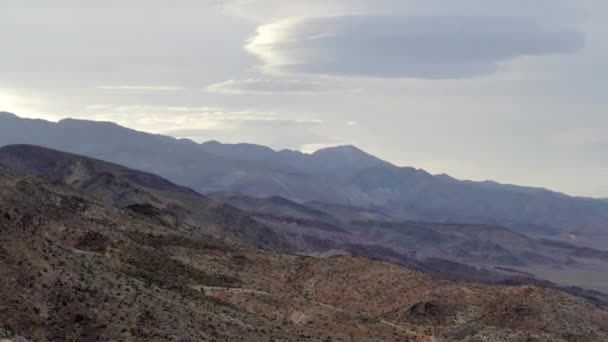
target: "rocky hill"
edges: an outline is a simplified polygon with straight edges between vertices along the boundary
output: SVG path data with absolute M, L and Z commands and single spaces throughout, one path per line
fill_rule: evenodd
M 192 233 L 198 233 L 212 235 L 227 241 L 266 248 L 287 249 L 286 242 L 271 230 L 254 220 L 248 215 L 232 206 L 211 200 L 188 188 L 180 186 L 153 174 L 131 169 L 115 164 L 95 159 L 36 146 L 24 145 L 14 145 L 0 148 L 0 164 L 16 172 L 34 176 L 42 176 L 48 179 L 68 185 L 77 190 L 83 195 L 117 207 L 126 207 L 134 211 L 153 212 L 166 223 L 174 225 L 184 222 L 196 228 Z
M 155 217 L 161 224 L 186 227 L 192 236 L 211 235 L 224 241 L 282 251 L 311 255 L 323 255 L 336 252 L 388 261 L 459 280 L 471 280 L 488 283 L 502 283 L 541 284 L 558 287 L 600 302 L 608 302 L 608 297 L 600 292 L 608 292 L 604 285 L 608 280 L 603 269 L 608 269 L 608 253 L 590 248 L 582 248 L 566 243 L 532 238 L 503 228 L 489 225 L 451 224 L 420 222 L 392 222 L 370 210 L 360 208 L 318 203 L 300 204 L 280 197 L 258 198 L 236 194 L 214 194 L 212 200 L 189 189 L 174 184 L 158 176 L 95 159 L 35 146 L 23 145 L 11 145 L 0 149 L 0 164 L 24 174 L 44 177 L 70 186 L 86 197 L 135 212 Z M 573 272 L 584 272 L 574 278 Z
M 214 194 L 213 199 L 224 201 L 247 211 L 250 215 L 282 235 L 301 251 L 318 252 L 340 249 L 356 254 L 404 264 L 426 271 L 458 279 L 491 282 L 532 282 L 549 279 L 556 286 L 566 287 L 568 291 L 580 294 L 585 292 L 582 288 L 591 289 L 588 294 L 599 301 L 608 302 L 608 296 L 597 292 L 608 293 L 608 252 L 564 242 L 530 236 L 498 226 L 473 224 L 408 221 L 394 221 L 372 210 L 317 202 L 302 204 L 276 197 L 266 198 L 253 198 L 249 196 L 234 194 Z
M 443 280 L 397 265 L 346 256 L 319 258 L 289 255 L 227 244 L 207 236 L 193 235 L 187 224 L 168 225 L 156 213 L 114 207 L 102 202 L 82 197 L 80 192 L 65 185 L 0 169 L 0 337 L 33 341 L 196 341 L 449 341 L 503 340 L 508 341 L 604 341 L 608 339 L 608 311 L 585 300 L 551 289 L 535 286 L 491 286 Z

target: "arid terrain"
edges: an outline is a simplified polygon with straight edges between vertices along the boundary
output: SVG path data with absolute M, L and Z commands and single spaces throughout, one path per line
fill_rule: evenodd
M 392 0 L 320 0 L 38 1 L 0 0 L 0 342 L 608 342 L 608 97 L 604 96 L 608 75 L 608 1 Z
M 75 189 L 37 177 L 16 175 L 4 168 L 0 175 L 0 267 L 2 274 L 0 285 L 0 330 L 5 337 L 19 336 L 32 341 L 106 341 L 127 340 L 150 341 L 228 341 L 232 340 L 261 341 L 477 341 L 481 340 L 528 341 L 605 341 L 608 337 L 608 311 L 581 298 L 541 286 L 494 286 L 443 280 L 402 266 L 345 255 L 317 257 L 290 255 L 222 242 L 203 234 L 192 234 L 199 228 L 195 225 L 166 217 L 161 212 L 134 207 L 118 208 L 84 196 Z
M 281 197 L 257 198 L 235 193 L 215 193 L 207 197 L 155 175 L 87 157 L 30 145 L 10 145 L 0 149 L 0 164 L 20 173 L 45 178 L 68 185 L 86 196 L 110 205 L 160 217 L 172 224 L 185 223 L 195 227 L 190 233 L 194 238 L 198 235 L 212 236 L 223 241 L 244 245 L 307 255 L 347 254 L 392 262 L 429 273 L 457 280 L 475 281 L 493 284 L 540 284 L 562 289 L 600 303 L 608 303 L 602 267 L 608 267 L 608 252 L 540 238 L 536 239 L 501 227 L 491 225 L 395 221 L 372 210 L 351 206 L 333 205 L 319 202 L 297 203 Z

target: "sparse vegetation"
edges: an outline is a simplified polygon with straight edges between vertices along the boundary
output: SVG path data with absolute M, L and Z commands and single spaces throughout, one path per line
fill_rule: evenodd
M 37 341 L 85 341 L 108 340 L 159 341 L 171 340 L 194 341 L 426 341 L 431 335 L 438 341 L 463 340 L 500 340 L 509 337 L 515 341 L 538 340 L 605 341 L 608 337 L 608 311 L 579 298 L 538 286 L 500 287 L 442 280 L 410 269 L 357 257 L 312 258 L 228 244 L 201 234 L 192 234 L 193 225 L 184 223 L 169 225 L 129 209 L 121 209 L 82 198 L 71 188 L 37 178 L 0 175 L 0 211 L 10 214 L 10 220 L 0 220 L 0 308 L 9 308 L 0 312 L 0 338 L 18 334 Z M 233 213 L 226 208 L 221 217 Z

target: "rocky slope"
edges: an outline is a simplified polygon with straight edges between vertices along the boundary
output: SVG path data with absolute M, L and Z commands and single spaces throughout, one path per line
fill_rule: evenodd
M 283 236 L 301 251 L 317 252 L 340 249 L 349 251 L 353 254 L 367 256 L 414 266 L 422 270 L 454 278 L 490 282 L 533 282 L 544 279 L 563 287 L 578 287 L 608 293 L 606 270 L 608 269 L 608 252 L 563 242 L 533 237 L 504 228 L 491 225 L 405 221 L 392 221 L 374 211 L 353 207 L 332 205 L 316 202 L 304 205 L 281 198 L 273 197 L 264 199 L 235 194 L 215 194 L 212 198 L 225 201 L 242 209 Z M 589 291 L 590 296 L 602 302 L 608 302 L 608 295 Z M 580 294 L 586 292 L 580 289 L 571 288 L 567 290 Z
M 0 148 L 0 164 L 19 173 L 36 176 L 42 176 L 53 181 L 64 183 L 79 191 L 84 195 L 117 207 L 128 207 L 133 211 L 156 212 L 164 221 L 174 224 L 179 221 L 198 227 L 195 233 L 209 234 L 225 240 L 254 246 L 277 249 L 289 248 L 284 240 L 270 229 L 258 223 L 245 213 L 229 205 L 213 201 L 188 188 L 182 187 L 150 173 L 134 170 L 112 163 L 36 146 L 24 145 L 14 145 Z M 239 229 L 244 225 L 248 229 Z
M 30 145 L 11 145 L 0 149 L 0 164 L 24 174 L 42 176 L 71 186 L 85 196 L 115 206 L 156 217 L 160 223 L 173 226 L 183 223 L 190 225 L 192 236 L 208 234 L 226 241 L 247 245 L 311 255 L 323 255 L 337 252 L 389 261 L 459 280 L 471 280 L 489 283 L 541 283 L 546 285 L 568 287 L 574 286 L 606 292 L 605 288 L 598 284 L 605 279 L 600 265 L 608 265 L 608 253 L 592 249 L 577 247 L 569 244 L 535 239 L 498 227 L 483 225 L 447 224 L 416 222 L 390 222 L 370 210 L 353 207 L 312 203 L 317 209 L 279 197 L 257 198 L 236 194 L 214 194 L 213 199 L 228 202 L 222 205 L 189 189 L 174 184 L 160 177 L 99 160 Z M 596 292 L 573 288 L 565 290 L 602 302 L 608 302 L 608 296 Z M 580 282 L 568 283 L 572 270 L 588 272 L 583 276 L 574 277 Z M 550 279 L 554 284 L 542 281 L 547 276 L 545 271 L 551 271 Z
M 44 341 L 269 341 L 495 341 L 604 341 L 608 339 L 608 311 L 579 298 L 538 286 L 489 286 L 443 280 L 395 265 L 345 256 L 318 258 L 289 255 L 226 244 L 208 237 L 191 234 L 193 227 L 186 223 L 168 224 L 157 213 L 118 208 L 83 197 L 76 190 L 38 178 L 18 176 L 1 168 L 0 178 L 0 333 L 8 338 Z

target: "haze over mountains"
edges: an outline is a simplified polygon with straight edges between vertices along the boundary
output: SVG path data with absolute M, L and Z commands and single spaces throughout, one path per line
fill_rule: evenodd
M 505 185 L 492 182 L 474 182 L 457 180 L 445 175 L 434 176 L 424 171 L 408 167 L 398 167 L 368 154 L 350 145 L 324 149 L 309 155 L 294 151 L 275 151 L 266 147 L 248 144 L 227 145 L 212 141 L 200 144 L 191 141 L 135 131 L 111 123 L 66 119 L 56 123 L 40 120 L 23 119 L 11 114 L 0 114 L 0 146 L 17 143 L 38 145 L 85 155 L 157 174 L 178 184 L 190 187 L 202 193 L 234 192 L 257 197 L 280 196 L 299 202 L 313 201 L 371 209 L 395 219 L 404 220 L 490 224 L 504 226 L 519 232 L 563 238 L 573 242 L 598 247 L 605 243 L 608 229 L 608 203 L 601 200 L 573 197 L 543 189 Z

